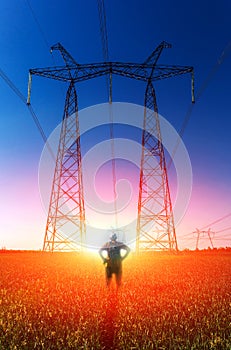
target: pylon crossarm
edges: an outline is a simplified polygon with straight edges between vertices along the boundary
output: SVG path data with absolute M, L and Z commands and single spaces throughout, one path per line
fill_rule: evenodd
M 152 64 L 121 63 L 118 62 L 107 62 L 109 63 L 85 64 L 80 64 L 77 66 L 72 65 L 68 67 L 50 67 L 44 68 L 30 69 L 30 76 L 35 75 L 51 79 L 53 79 L 65 82 L 73 80 L 75 83 L 87 80 L 106 75 L 113 74 L 133 79 L 140 80 L 147 82 L 150 76 L 151 71 L 153 68 Z M 155 81 L 165 79 L 179 75 L 193 72 L 193 68 L 188 66 L 178 66 L 156 65 L 154 71 L 152 75 L 152 80 Z
M 147 64 L 149 63 L 153 65 L 157 65 L 156 64 L 164 48 L 170 48 L 172 47 L 171 44 L 168 43 L 164 41 L 162 41 L 158 46 L 145 61 L 144 63 Z
M 51 47 L 51 54 L 54 50 L 58 50 L 62 56 L 63 59 L 67 67 L 70 67 L 74 65 L 74 66 L 78 66 L 78 64 L 75 60 L 65 48 L 64 48 L 59 42 Z

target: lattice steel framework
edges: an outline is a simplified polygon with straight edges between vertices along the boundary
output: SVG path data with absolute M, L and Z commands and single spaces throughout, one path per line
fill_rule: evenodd
M 44 240 L 43 250 L 53 251 L 56 250 L 78 250 L 82 249 L 86 233 L 85 224 L 85 215 L 83 189 L 82 173 L 81 168 L 81 154 L 79 128 L 78 112 L 77 95 L 73 81 L 71 81 L 67 92 L 62 125 L 59 144 L 54 175 L 48 215 Z
M 212 239 L 212 236 L 216 233 L 211 231 L 211 229 L 210 227 L 207 231 L 203 230 L 196 229 L 195 233 L 194 231 L 193 233 L 197 235 L 196 244 L 196 248 L 194 249 L 198 250 L 199 248 L 199 241 L 201 237 L 206 236 L 207 239 L 209 239 L 211 246 L 212 250 L 214 247 Z
M 152 82 L 187 73 L 192 75 L 192 99 L 194 103 L 194 86 L 193 67 L 169 65 L 156 65 L 163 49 L 171 47 L 171 45 L 163 41 L 143 63 L 132 63 L 110 62 L 87 64 L 78 64 L 60 43 L 53 45 L 52 50 L 59 50 L 65 62 L 65 67 L 54 67 L 31 69 L 29 73 L 28 96 L 28 104 L 30 104 L 30 98 L 32 75 L 36 75 L 69 83 L 65 106 L 63 122 L 55 170 L 43 249 L 48 250 L 70 250 L 82 247 L 85 234 L 85 216 L 82 175 L 77 98 L 75 83 L 105 75 L 110 76 L 109 97 L 112 91 L 111 78 L 113 74 L 146 82 L 144 117 L 144 125 L 142 139 L 142 152 L 138 206 L 136 250 L 177 250 L 177 245 L 167 173 L 164 151 L 161 139 L 161 134 L 155 92 Z M 154 156 L 157 164 L 153 166 Z M 75 113 L 75 118 L 69 117 Z
M 153 64 L 147 84 L 145 93 L 144 112 L 144 119 L 142 139 L 142 149 L 140 173 L 140 179 L 138 205 L 137 231 L 136 242 L 136 251 L 145 250 L 178 250 L 172 207 L 165 157 L 164 150 L 162 142 L 158 110 L 155 91 L 152 82 L 152 76 L 156 67 L 157 62 L 163 49 L 170 47 L 166 42 L 158 47 L 154 53 L 148 58 L 148 62 Z M 153 157 L 157 160 L 153 163 Z
M 164 151 L 161 138 L 160 126 L 156 101 L 155 91 L 151 82 L 148 83 L 145 95 L 145 101 L 144 122 L 142 140 L 142 151 L 138 205 L 137 231 L 136 244 L 137 253 L 141 250 L 178 250 L 174 222 L 169 186 Z M 155 157 L 156 162 L 153 162 L 153 157 Z

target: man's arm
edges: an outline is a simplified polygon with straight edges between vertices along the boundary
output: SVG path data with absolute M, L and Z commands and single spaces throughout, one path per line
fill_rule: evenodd
M 107 260 L 108 259 L 103 256 L 103 252 L 107 252 L 109 250 L 107 248 L 104 247 L 100 248 L 99 253 L 99 254 L 103 261 L 103 263 L 106 263 Z
M 123 260 L 127 257 L 131 250 L 129 247 L 124 244 L 121 246 L 121 249 L 125 250 L 126 252 L 124 256 L 123 255 L 122 260 Z

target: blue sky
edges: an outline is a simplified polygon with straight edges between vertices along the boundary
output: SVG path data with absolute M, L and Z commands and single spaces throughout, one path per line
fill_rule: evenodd
M 105 1 L 107 20 L 109 56 L 110 61 L 133 62 L 142 62 L 160 42 L 164 40 L 172 44 L 172 48 L 163 51 L 159 63 L 193 66 L 195 71 L 195 93 L 198 98 L 190 113 L 190 117 L 183 135 L 183 139 L 191 160 L 193 173 L 193 188 L 191 202 L 182 224 L 176 229 L 182 247 L 195 245 L 195 237 L 190 236 L 190 240 L 186 241 L 184 235 L 213 222 L 231 212 L 230 99 L 230 84 L 231 76 L 230 61 L 231 53 L 230 2 L 225 0 L 219 2 L 193 1 L 131 1 Z M 77 1 L 64 1 L 2 0 L 0 6 L 0 20 L 1 68 L 26 97 L 27 91 L 28 72 L 30 68 L 44 67 L 63 64 L 57 52 L 50 54 L 49 47 L 59 41 L 79 63 L 103 62 L 102 46 L 100 36 L 97 0 Z M 0 179 L 1 207 L 0 246 L 22 249 L 41 249 L 45 229 L 46 217 L 40 202 L 37 176 L 39 160 L 44 144 L 27 108 L 1 78 L 0 83 L 1 102 L 0 107 L 0 162 L 1 170 Z M 32 104 L 47 137 L 62 120 L 66 84 L 34 76 L 32 88 Z M 185 75 L 158 82 L 155 86 L 159 111 L 179 132 L 191 103 L 190 88 L 190 75 Z M 81 83 L 77 88 L 80 109 L 106 101 L 107 97 L 105 78 L 100 78 L 94 81 Z M 142 104 L 144 99 L 144 83 L 114 78 L 113 100 Z M 230 230 L 214 235 L 214 245 L 230 245 Z M 231 227 L 231 216 L 210 227 L 216 232 Z M 209 243 L 205 239 L 204 246 Z

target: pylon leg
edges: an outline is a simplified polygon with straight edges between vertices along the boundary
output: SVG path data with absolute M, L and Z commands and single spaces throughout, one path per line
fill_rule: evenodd
M 155 91 L 151 81 L 149 81 L 146 90 L 145 97 L 144 121 L 142 139 L 142 151 L 140 175 L 138 206 L 136 249 L 138 253 L 141 250 L 178 250 L 177 245 L 171 200 L 169 188 L 164 149 L 162 144 L 160 127 Z
M 82 249 L 85 237 L 85 216 L 82 174 L 79 126 L 77 96 L 73 80 L 71 82 L 67 91 L 62 126 L 56 162 L 51 194 L 45 235 L 44 240 L 43 250 L 49 251 L 78 250 Z

